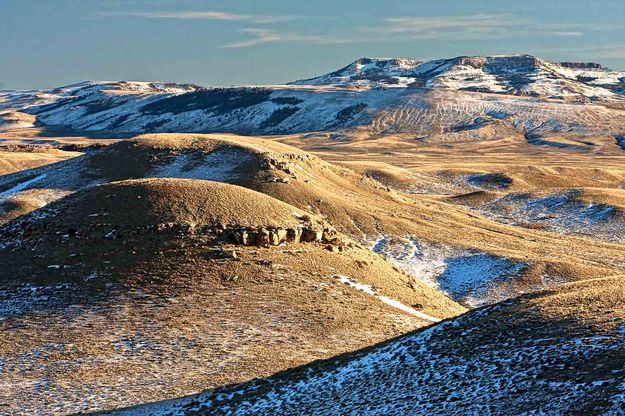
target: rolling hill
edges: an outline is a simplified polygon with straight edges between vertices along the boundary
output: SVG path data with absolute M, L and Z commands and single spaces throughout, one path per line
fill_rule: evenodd
M 104 147 L 67 161 L 2 177 L 0 184 L 5 194 L 1 200 L 5 221 L 27 211 L 24 200 L 36 208 L 76 192 L 114 181 L 149 178 L 173 178 L 218 181 L 242 186 L 270 196 L 302 210 L 322 216 L 342 233 L 381 254 L 414 278 L 447 293 L 455 300 L 472 307 L 491 303 L 527 292 L 550 287 L 570 280 L 614 275 L 625 271 L 624 242 L 603 240 L 581 235 L 568 236 L 534 227 L 503 223 L 471 208 L 471 203 L 428 194 L 416 194 L 391 188 L 374 178 L 341 166 L 334 165 L 299 149 L 275 141 L 243 136 L 160 134 L 143 136 Z
M 0 262 L 11 274 L 0 274 L 0 312 L 2 371 L 0 378 L 1 411 L 38 413 L 44 400 L 47 414 L 62 414 L 109 409 L 190 394 L 211 387 L 270 375 L 276 371 L 363 347 L 461 313 L 466 309 L 437 291 L 398 271 L 378 256 L 337 231 L 324 219 L 252 190 L 205 180 L 156 178 L 115 182 L 81 190 L 0 227 Z

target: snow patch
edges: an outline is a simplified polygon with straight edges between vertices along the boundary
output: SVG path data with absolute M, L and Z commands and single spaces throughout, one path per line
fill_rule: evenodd
M 510 280 L 517 276 L 527 265 L 523 263 L 517 263 L 505 258 L 499 257 L 484 253 L 471 253 L 445 259 L 446 269 L 438 278 L 439 287 L 454 299 L 463 299 L 464 303 L 472 307 L 477 307 L 489 303 L 487 294 L 490 284 L 505 280 Z
M 620 377 L 622 362 L 608 357 L 619 357 L 624 344 L 621 337 L 613 334 L 595 335 L 592 328 L 577 327 L 574 335 L 560 328 L 544 329 L 529 317 L 515 316 L 514 323 L 508 324 L 505 314 L 495 313 L 508 305 L 497 304 L 475 311 L 345 358 L 338 358 L 309 366 L 306 370 L 290 372 L 270 378 L 217 389 L 193 396 L 122 410 L 123 415 L 182 415 L 197 412 L 209 414 L 257 415 L 290 414 L 294 409 L 301 414 L 359 414 L 366 415 L 389 414 L 416 414 L 475 415 L 520 413 L 525 414 L 568 414 L 597 399 L 612 406 L 606 414 L 621 414 L 625 395 L 625 384 Z M 572 378 L 571 362 L 588 367 L 581 380 Z M 593 374 L 595 362 L 606 368 Z
M 578 191 L 570 191 L 565 193 L 542 196 L 536 196 L 526 193 L 518 193 L 505 195 L 479 207 L 478 211 L 484 215 L 505 223 L 516 225 L 520 221 L 542 224 L 552 230 L 565 234 L 589 234 L 609 241 L 625 241 L 625 236 L 619 231 L 625 227 L 625 218 L 615 207 L 601 203 L 589 203 L 578 199 Z
M 195 153 L 182 153 L 176 156 L 173 160 L 154 169 L 148 176 L 158 178 L 180 178 L 209 180 L 221 182 L 232 182 L 237 180 L 241 175 L 240 168 L 247 164 L 251 163 L 255 160 L 254 156 L 243 150 L 237 148 L 225 147 L 214 151 L 206 155 Z
M 47 174 L 43 174 L 26 181 L 22 182 L 15 186 L 7 190 L 0 193 L 0 198 L 6 197 L 13 194 L 25 189 L 31 185 L 40 181 L 47 177 Z
M 10 316 L 23 314 L 29 312 L 36 312 L 43 311 L 56 305 L 64 295 L 71 293 L 77 286 L 71 283 L 63 283 L 55 285 L 39 286 L 27 284 L 6 288 L 0 288 L 0 321 Z
M 338 275 L 339 281 L 341 283 L 346 284 L 355 289 L 362 292 L 375 297 L 385 304 L 422 319 L 432 322 L 439 322 L 441 319 L 433 317 L 404 304 L 395 299 L 382 295 L 375 289 L 372 286 L 357 282 L 348 276 L 342 275 Z
M 385 256 L 387 260 L 407 273 L 423 282 L 444 292 L 454 299 L 472 307 L 476 307 L 496 302 L 518 294 L 511 292 L 498 292 L 496 296 L 488 292 L 494 285 L 514 279 L 528 264 L 513 261 L 509 259 L 471 250 L 451 247 L 446 245 L 420 242 L 414 238 L 410 237 L 399 238 L 381 236 L 372 247 L 373 251 Z

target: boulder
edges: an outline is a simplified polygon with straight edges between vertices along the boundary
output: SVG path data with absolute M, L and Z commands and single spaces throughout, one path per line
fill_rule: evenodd
M 243 231 L 242 234 L 241 244 L 246 245 L 251 245 L 255 244 L 257 236 L 256 233 L 245 231 Z
M 259 246 L 266 246 L 270 245 L 270 232 L 265 228 L 261 228 L 258 233 L 255 244 Z
M 303 233 L 301 240 L 305 242 L 310 242 L 321 241 L 322 239 L 323 231 L 321 230 L 311 228 L 307 228 Z
M 300 228 L 295 228 L 293 229 L 289 229 L 287 230 L 286 241 L 290 242 L 299 243 L 302 235 L 302 229 Z

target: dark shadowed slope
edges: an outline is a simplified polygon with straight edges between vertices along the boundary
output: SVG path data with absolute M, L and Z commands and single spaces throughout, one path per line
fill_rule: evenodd
M 623 415 L 625 411 L 625 292 L 622 276 L 568 284 L 556 290 L 541 292 L 473 311 L 430 328 L 407 335 L 372 348 L 280 373 L 271 378 L 219 389 L 169 403 L 158 403 L 114 413 L 118 415 L 357 415 L 430 415 L 434 414 L 457 415 L 511 414 L 520 415 Z

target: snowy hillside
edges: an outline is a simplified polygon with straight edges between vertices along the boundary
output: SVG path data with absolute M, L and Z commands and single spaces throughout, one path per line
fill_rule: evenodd
M 374 133 L 414 133 L 419 135 L 472 130 L 487 125 L 529 131 L 536 135 L 555 132 L 589 135 L 598 134 L 622 135 L 625 122 L 625 72 L 612 71 L 593 64 L 567 63 L 556 65 L 528 55 L 485 57 L 463 57 L 424 62 L 408 59 L 361 59 L 333 73 L 287 85 L 252 87 L 207 88 L 189 84 L 126 81 L 116 82 L 86 82 L 50 90 L 36 91 L 0 91 L 0 108 L 36 116 L 36 126 L 63 126 L 82 131 L 105 131 L 112 134 L 154 132 L 231 132 L 249 134 L 282 134 L 347 129 L 361 127 Z
M 433 88 L 445 88 L 459 90 L 537 96 L 549 98 L 575 98 L 583 100 L 622 100 L 625 93 L 625 72 L 614 71 L 592 63 L 551 63 L 529 55 L 506 55 L 483 57 L 460 57 L 423 62 L 407 59 L 380 59 L 362 58 L 340 70 L 320 77 L 294 82 L 293 85 L 345 85 L 369 87 L 380 87 L 407 86 Z
M 318 77 L 293 82 L 292 85 L 325 85 L 329 84 L 340 85 L 350 85 L 366 87 L 375 85 L 394 86 L 399 86 L 404 87 L 417 81 L 414 74 L 418 72 L 417 68 L 422 62 L 416 60 L 405 58 L 361 58 L 343 68 L 331 73 Z

